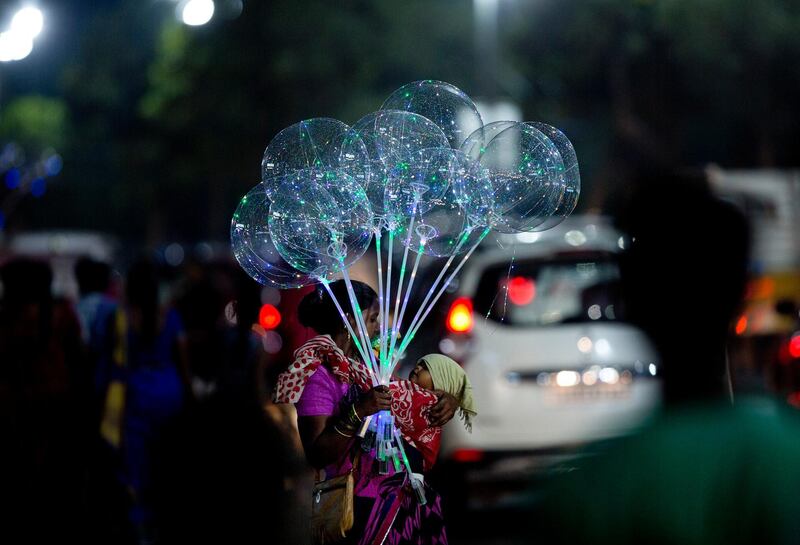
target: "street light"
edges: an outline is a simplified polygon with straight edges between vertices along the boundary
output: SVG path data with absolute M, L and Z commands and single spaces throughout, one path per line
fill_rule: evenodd
M 184 24 L 191 26 L 200 26 L 209 22 L 213 16 L 215 9 L 215 5 L 213 0 L 186 0 L 178 5 L 178 13 L 179 17 Z
M 16 12 L 11 21 L 9 30 L 0 33 L 0 62 L 20 61 L 29 55 L 33 48 L 33 39 L 42 32 L 44 18 L 42 12 L 34 6 L 25 6 Z
M 33 41 L 30 37 L 13 30 L 0 33 L 0 62 L 6 62 L 22 60 L 30 54 L 33 48 Z
M 43 27 L 43 14 L 38 8 L 31 6 L 26 6 L 19 10 L 14 16 L 11 22 L 11 31 L 18 32 L 23 35 L 28 36 L 32 39 L 39 35 Z

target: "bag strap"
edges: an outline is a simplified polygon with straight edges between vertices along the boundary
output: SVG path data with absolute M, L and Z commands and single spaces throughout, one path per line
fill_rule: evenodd
M 356 449 L 357 451 L 356 455 L 352 458 L 350 473 L 354 473 L 357 469 L 361 458 L 362 453 L 362 449 L 357 447 Z
M 351 468 L 345 475 L 349 474 L 353 474 L 358 468 L 361 457 L 362 452 L 360 448 L 356 448 L 357 451 L 355 455 L 351 457 Z M 321 469 L 314 469 L 316 483 L 322 482 L 321 475 Z M 354 441 L 353 441 L 349 450 L 352 451 L 353 446 L 356 446 Z M 328 476 L 326 473 L 325 480 L 328 480 Z

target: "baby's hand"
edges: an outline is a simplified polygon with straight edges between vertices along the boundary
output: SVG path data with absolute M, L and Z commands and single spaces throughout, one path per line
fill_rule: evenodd
M 451 420 L 459 406 L 459 402 L 455 397 L 448 393 L 440 390 L 433 391 L 439 399 L 437 403 L 430 410 L 430 424 L 435 427 L 441 427 Z

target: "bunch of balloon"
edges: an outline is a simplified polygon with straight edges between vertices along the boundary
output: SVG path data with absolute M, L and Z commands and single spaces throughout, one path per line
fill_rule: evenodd
M 280 131 L 267 146 L 261 164 L 262 180 L 242 198 L 232 218 L 231 239 L 234 254 L 241 267 L 257 282 L 279 288 L 295 288 L 319 282 L 331 296 L 374 385 L 388 384 L 400 360 L 428 315 L 481 242 L 493 230 L 503 233 L 542 231 L 556 226 L 575 209 L 580 191 L 580 177 L 576 154 L 568 138 L 554 127 L 538 122 L 501 121 L 484 125 L 476 106 L 464 92 L 449 83 L 427 80 L 407 84 L 393 92 L 378 111 L 367 114 L 351 126 L 330 118 L 307 119 Z M 375 451 L 381 473 L 410 470 L 400 434 L 388 410 L 370 421 L 362 432 L 362 448 Z M 347 270 L 374 244 L 380 312 L 378 340 L 371 340 Z M 442 260 L 441 268 L 416 309 L 408 308 L 423 255 Z M 346 281 L 348 301 L 338 301 L 328 286 L 338 276 Z M 393 261 L 398 252 L 399 271 Z

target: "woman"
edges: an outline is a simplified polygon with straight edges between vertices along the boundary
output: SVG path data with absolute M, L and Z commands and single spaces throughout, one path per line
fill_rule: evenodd
M 276 395 L 276 401 L 295 401 L 301 440 L 309 463 L 316 469 L 325 471 L 325 480 L 350 472 L 356 458 L 354 497 L 355 522 L 344 543 L 366 545 L 386 543 L 442 544 L 447 542 L 438 495 L 431 488 L 426 488 L 427 504 L 423 506 L 419 504 L 403 473 L 387 476 L 378 474 L 374 453 L 363 453 L 355 428 L 367 416 L 390 408 L 391 398 L 386 387 L 378 386 L 366 392 L 348 380 L 348 366 L 359 357 L 357 348 L 329 295 L 317 289 L 302 300 L 298 309 L 298 318 L 303 325 L 313 328 L 319 334 L 296 351 L 294 364 L 279 379 Z M 366 284 L 353 281 L 353 291 L 364 316 L 368 334 L 373 337 L 378 329 L 379 306 L 376 293 Z M 442 425 L 451 419 L 459 402 L 443 392 L 436 392 L 439 397 L 437 405 L 430 410 L 434 425 Z M 345 283 L 339 280 L 329 285 L 338 302 L 348 301 Z M 421 457 L 409 446 L 405 445 L 414 471 L 421 471 Z M 349 313 L 347 318 L 355 332 L 357 325 Z
M 115 436 L 122 458 L 124 484 L 133 496 L 130 518 L 135 529 L 147 538 L 152 531 L 151 492 L 152 445 L 167 422 L 178 415 L 190 393 L 184 331 L 181 318 L 173 308 L 163 313 L 159 303 L 159 283 L 156 268 L 147 261 L 139 261 L 130 268 L 126 279 L 125 305 L 113 315 L 109 351 L 113 375 L 124 382 L 122 428 L 111 434 L 107 419 L 101 425 L 101 433 L 108 439 Z M 108 394 L 105 408 L 110 407 Z

